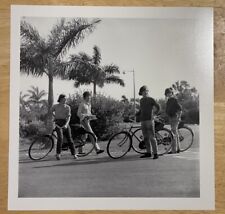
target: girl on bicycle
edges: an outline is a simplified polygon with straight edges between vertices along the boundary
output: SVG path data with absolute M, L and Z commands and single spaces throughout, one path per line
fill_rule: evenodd
M 76 156 L 75 151 L 74 144 L 72 139 L 71 130 L 69 124 L 70 119 L 71 115 L 71 110 L 70 106 L 66 104 L 66 97 L 64 94 L 60 94 L 58 98 L 58 104 L 53 105 L 52 109 L 52 113 L 54 117 L 56 126 L 55 131 L 56 129 L 57 135 L 57 139 L 56 158 L 58 160 L 60 160 L 60 156 L 62 147 L 63 139 L 63 133 L 67 139 L 68 143 L 71 152 L 71 156 L 72 154 L 76 160 L 77 158 L 77 154 Z
M 178 126 L 181 118 L 182 110 L 182 109 L 176 98 L 175 98 L 173 94 L 173 90 L 171 88 L 167 88 L 165 91 L 165 95 L 168 100 L 167 99 L 166 108 L 166 114 L 167 114 L 169 118 L 169 122 L 171 127 L 171 131 L 173 135 L 172 144 L 172 148 L 169 154 L 178 153 L 180 152 L 180 145 L 178 131 Z
M 149 97 L 148 90 L 147 86 L 142 86 L 139 91 L 139 95 L 143 97 L 141 98 L 140 103 L 140 119 L 142 132 L 144 137 L 144 141 L 146 146 L 147 153 L 146 153 L 139 158 L 144 158 L 151 157 L 151 150 L 153 150 L 153 159 L 157 159 L 158 158 L 157 149 L 157 142 L 155 136 L 155 129 L 154 125 L 153 112 L 154 108 L 156 108 L 156 114 L 158 113 L 160 108 L 158 104 L 152 97 Z
M 83 127 L 88 131 L 94 134 L 95 135 L 95 139 L 91 138 L 91 140 L 93 144 L 97 154 L 104 152 L 104 150 L 100 149 L 100 147 L 97 142 L 97 138 L 93 131 L 91 126 L 90 123 L 91 120 L 97 119 L 96 116 L 91 113 L 91 93 L 87 91 L 86 90 L 83 94 L 83 102 L 81 103 L 80 104 L 78 108 L 77 115 L 80 119 L 80 122 Z M 80 147 L 79 153 L 82 153 L 82 147 Z

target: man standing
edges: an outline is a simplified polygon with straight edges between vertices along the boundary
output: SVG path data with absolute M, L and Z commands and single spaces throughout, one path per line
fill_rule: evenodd
M 155 136 L 155 130 L 153 114 L 153 109 L 156 108 L 156 114 L 158 113 L 160 108 L 158 104 L 153 98 L 148 95 L 149 91 L 147 87 L 148 86 L 142 86 L 139 91 L 139 95 L 143 96 L 142 97 L 140 101 L 140 115 L 141 127 L 144 138 L 144 140 L 146 147 L 147 153 L 146 153 L 139 158 L 144 158 L 151 157 L 151 150 L 153 150 L 153 159 L 157 159 L 158 158 L 157 149 L 157 142 Z

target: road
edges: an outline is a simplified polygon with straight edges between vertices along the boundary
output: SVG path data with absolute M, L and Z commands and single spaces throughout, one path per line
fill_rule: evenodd
M 93 154 L 76 160 L 71 157 L 69 153 L 64 152 L 61 161 L 56 160 L 53 152 L 45 159 L 41 161 L 30 161 L 25 150 L 20 149 L 19 178 L 19 197 L 199 197 L 200 193 L 199 144 L 198 126 L 194 126 L 195 137 L 193 146 L 187 151 L 182 153 L 162 156 L 157 160 L 149 159 L 140 159 L 138 154 L 134 152 L 130 152 L 124 157 L 118 160 L 112 159 L 105 153 L 99 155 Z M 107 145 L 104 141 L 100 143 L 103 148 Z

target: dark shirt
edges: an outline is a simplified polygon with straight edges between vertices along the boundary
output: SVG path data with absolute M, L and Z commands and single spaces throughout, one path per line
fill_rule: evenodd
M 156 103 L 156 102 L 153 98 L 149 97 L 143 97 L 142 99 L 141 97 L 140 104 L 140 121 L 142 121 L 151 120 L 152 118 L 153 111 L 153 107 L 156 107 L 156 115 L 159 112 L 160 108 L 158 103 Z
M 166 112 L 168 116 L 173 117 L 175 116 L 177 112 L 181 111 L 182 109 L 176 98 L 172 97 L 168 99 L 166 106 Z

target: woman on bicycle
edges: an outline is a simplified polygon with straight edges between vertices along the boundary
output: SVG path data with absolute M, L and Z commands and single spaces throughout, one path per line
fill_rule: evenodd
M 86 90 L 83 94 L 83 102 L 81 103 L 80 104 L 78 108 L 77 115 L 80 119 L 80 122 L 83 127 L 88 131 L 94 134 L 95 135 L 95 139 L 91 138 L 91 140 L 93 144 L 97 154 L 104 152 L 104 150 L 100 149 L 100 148 L 97 142 L 97 138 L 92 129 L 91 124 L 90 126 L 90 121 L 96 119 L 96 116 L 91 113 L 91 93 L 87 91 Z M 80 149 L 79 153 L 82 153 L 81 149 Z M 83 147 L 79 147 L 81 148 Z
M 178 131 L 178 126 L 181 118 L 182 110 L 181 106 L 176 99 L 173 94 L 173 90 L 171 88 L 167 88 L 165 91 L 165 95 L 168 100 L 167 99 L 166 108 L 166 114 L 167 114 L 169 119 L 169 123 L 171 127 L 171 131 L 173 135 L 172 143 L 172 147 L 170 152 L 169 153 L 169 154 L 178 153 L 180 152 L 180 145 Z
M 160 108 L 158 104 L 152 97 L 149 97 L 148 90 L 147 86 L 142 86 L 139 91 L 139 95 L 143 97 L 141 98 L 140 103 L 140 119 L 142 132 L 144 137 L 144 141 L 146 146 L 147 153 L 146 153 L 139 158 L 144 158 L 151 157 L 151 150 L 153 150 L 153 159 L 157 159 L 158 158 L 157 149 L 157 142 L 155 136 L 155 131 L 153 115 L 153 109 L 156 108 L 156 114 L 158 113 Z
M 58 104 L 53 105 L 52 109 L 52 113 L 54 117 L 56 126 L 55 131 L 56 129 L 57 135 L 57 139 L 56 158 L 58 160 L 60 160 L 60 156 L 62 147 L 63 139 L 63 133 L 67 139 L 68 143 L 71 152 L 71 156 L 72 154 L 76 160 L 77 158 L 77 154 L 76 156 L 75 151 L 74 144 L 72 139 L 71 130 L 69 124 L 70 119 L 71 115 L 71 110 L 70 106 L 66 104 L 66 97 L 64 94 L 60 94 L 58 98 Z

